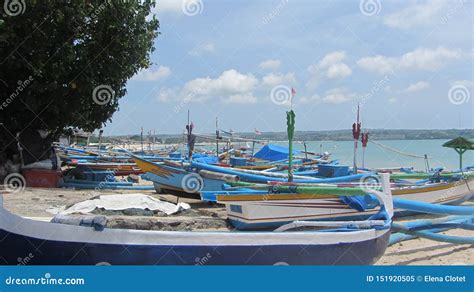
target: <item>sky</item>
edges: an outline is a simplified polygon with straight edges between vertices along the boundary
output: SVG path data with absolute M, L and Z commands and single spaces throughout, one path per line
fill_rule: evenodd
M 151 55 L 152 66 L 134 76 L 127 84 L 127 94 L 120 101 L 120 107 L 104 130 L 109 135 L 139 134 L 140 128 L 160 134 L 181 134 L 186 124 L 188 108 L 197 133 L 211 133 L 215 131 L 217 118 L 221 129 L 242 132 L 286 131 L 286 112 L 292 107 L 296 114 L 296 131 L 349 129 L 355 118 L 356 107 L 359 103 L 364 128 L 416 129 L 473 128 L 474 98 L 473 1 L 388 1 L 370 0 L 354 1 L 264 0 L 259 1 L 199 0 L 159 0 L 153 12 L 160 21 L 160 34 L 155 41 L 155 50 Z

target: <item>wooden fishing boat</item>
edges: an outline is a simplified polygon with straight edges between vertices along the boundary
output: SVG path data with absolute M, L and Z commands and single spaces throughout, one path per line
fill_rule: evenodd
M 235 168 L 240 169 L 257 170 L 266 170 L 274 167 L 274 165 L 270 165 L 272 164 L 268 165 L 254 165 L 236 166 L 232 166 Z M 231 167 L 231 165 L 227 164 L 220 164 L 217 166 L 227 167 Z
M 124 176 L 132 174 L 143 174 L 142 170 L 134 163 L 115 163 L 111 162 L 105 163 L 98 162 L 96 163 L 91 162 L 87 162 L 83 163 L 70 164 L 77 167 L 90 170 L 105 171 L 113 171 L 116 175 L 120 176 Z
M 143 178 L 153 181 L 155 189 L 158 193 L 166 192 L 174 194 L 178 196 L 200 199 L 200 191 L 222 190 L 224 182 L 235 182 L 239 180 L 237 176 L 221 174 L 208 171 L 203 171 L 195 172 L 184 169 L 180 163 L 170 161 L 166 161 L 163 163 L 155 163 L 136 156 L 132 156 L 138 167 L 145 173 Z
M 229 220 L 237 229 L 261 229 L 272 228 L 296 220 L 345 220 L 366 218 L 376 213 L 372 208 L 362 209 L 352 206 L 346 201 L 334 195 L 334 192 L 341 193 L 345 185 L 328 187 L 328 194 L 315 196 L 311 192 L 311 187 L 298 186 L 296 184 L 292 186 L 274 185 L 271 191 L 224 191 L 213 194 L 209 192 L 203 192 L 203 200 L 212 200 L 213 196 L 217 198 L 218 202 L 226 205 Z M 437 204 L 459 204 L 470 199 L 474 194 L 474 177 L 470 176 L 454 181 L 446 181 L 399 187 L 395 186 L 391 189 L 393 197 L 426 203 Z M 401 216 L 414 213 L 406 212 L 400 209 L 395 209 L 395 215 Z M 294 190 L 298 188 L 302 190 L 298 193 L 284 193 L 288 189 Z M 345 189 L 348 194 L 353 192 L 349 189 Z
M 384 193 L 374 191 L 373 194 L 379 198 L 383 207 L 379 213 L 382 219 L 365 221 L 335 222 L 295 222 L 271 232 L 197 232 L 151 231 L 106 228 L 93 222 L 92 227 L 69 225 L 31 220 L 13 214 L 3 208 L 3 199 L 0 195 L 0 246 L 3 261 L 7 264 L 17 265 L 18 258 L 37 250 L 34 257 L 29 263 L 33 265 L 172 265 L 269 265 L 277 264 L 294 265 L 364 265 L 373 263 L 382 256 L 387 246 L 390 233 L 391 218 L 393 214 L 390 192 Z
M 258 182 L 265 182 L 270 181 L 283 182 L 287 180 L 287 175 L 280 173 L 268 173 L 251 170 L 235 169 L 202 163 L 194 161 L 186 163 L 180 163 L 173 161 L 164 161 L 164 163 L 156 163 L 131 155 L 138 167 L 145 173 L 144 177 L 154 182 L 155 188 L 157 192 L 171 192 L 178 196 L 189 197 L 201 199 L 200 192 L 216 192 L 224 190 L 224 183 L 243 181 Z M 295 176 L 295 182 L 321 183 L 325 182 L 329 183 L 334 182 L 357 181 L 368 174 L 358 174 L 331 178 L 318 178 L 302 176 Z

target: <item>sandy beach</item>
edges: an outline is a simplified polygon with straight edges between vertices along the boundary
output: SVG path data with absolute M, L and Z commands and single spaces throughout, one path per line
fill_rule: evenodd
M 191 209 L 181 214 L 161 217 L 153 216 L 130 216 L 116 215 L 108 216 L 109 224 L 116 228 L 133 228 L 159 230 L 226 230 L 225 211 L 222 207 L 209 205 L 196 200 L 179 198 L 179 202 L 185 202 L 191 205 Z M 474 265 L 473 245 L 458 245 L 433 241 L 425 239 L 415 239 L 391 245 L 386 251 L 385 255 L 375 264 L 380 265 Z M 16 214 L 41 220 L 50 220 L 58 210 L 82 201 L 92 198 L 97 195 L 90 190 L 56 189 L 27 189 L 20 193 L 4 193 L 4 204 L 7 209 Z M 177 197 L 170 195 L 159 195 L 152 191 L 142 192 L 143 193 L 172 203 L 177 203 Z M 451 235 L 474 236 L 473 232 L 462 230 L 452 230 L 445 233 Z M 129 191 L 115 190 L 113 191 L 101 191 L 102 194 L 132 193 Z M 403 221 L 415 219 L 417 217 L 403 218 Z

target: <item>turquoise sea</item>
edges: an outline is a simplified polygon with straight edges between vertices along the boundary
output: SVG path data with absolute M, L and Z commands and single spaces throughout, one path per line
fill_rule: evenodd
M 421 156 L 425 154 L 429 155 L 429 164 L 431 168 L 440 167 L 447 169 L 459 169 L 459 157 L 454 149 L 442 147 L 442 144 L 449 140 L 381 140 L 377 142 L 401 152 Z M 375 144 L 369 142 L 365 155 L 365 167 L 413 167 L 418 170 L 425 170 L 425 162 L 423 158 L 416 158 L 403 155 L 390 150 L 385 149 Z M 352 165 L 353 157 L 353 141 L 306 141 L 307 151 L 314 152 L 326 151 L 331 153 L 332 159 L 338 159 L 341 164 Z M 474 165 L 474 151 L 467 151 L 463 157 L 463 166 Z M 362 149 L 359 141 L 358 160 L 358 166 L 362 166 Z M 302 142 L 294 142 L 294 148 L 300 150 L 305 150 Z M 287 142 L 276 142 L 275 144 L 283 146 L 288 146 Z

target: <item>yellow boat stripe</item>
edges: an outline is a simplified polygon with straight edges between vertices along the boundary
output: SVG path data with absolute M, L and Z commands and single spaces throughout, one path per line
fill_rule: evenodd
M 334 198 L 338 198 L 339 196 L 327 194 L 328 195 L 322 194 L 271 194 L 249 195 L 244 195 L 218 195 L 217 197 L 218 201 L 257 201 L 280 200 L 294 200 L 317 199 Z M 448 189 L 456 186 L 464 184 L 465 182 L 461 181 L 447 184 L 433 186 L 429 186 L 417 188 L 405 189 L 396 189 L 392 191 L 392 195 L 396 196 L 401 195 L 432 192 L 435 191 Z

